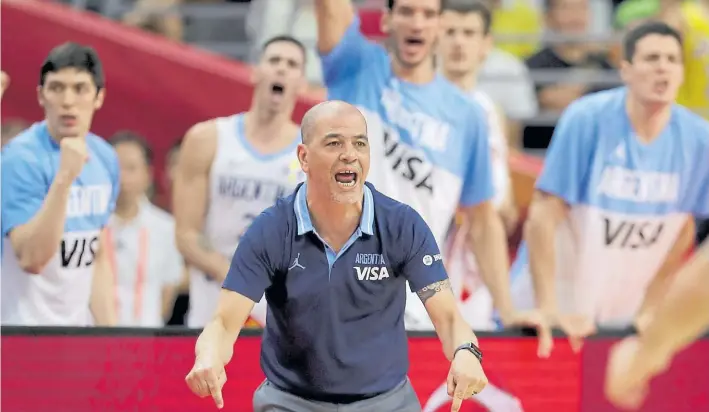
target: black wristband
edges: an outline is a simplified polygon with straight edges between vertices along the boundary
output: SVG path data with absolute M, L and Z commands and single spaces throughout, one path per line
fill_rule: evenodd
M 478 347 L 478 346 L 471 342 L 466 342 L 455 349 L 453 357 L 454 358 L 458 351 L 462 350 L 466 350 L 470 352 L 478 359 L 480 363 L 482 363 L 483 355 L 481 351 Z

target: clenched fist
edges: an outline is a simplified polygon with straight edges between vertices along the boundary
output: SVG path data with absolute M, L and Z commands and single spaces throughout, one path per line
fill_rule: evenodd
M 209 362 L 198 358 L 193 367 L 185 379 L 189 388 L 198 396 L 202 398 L 208 396 L 212 397 L 218 409 L 222 409 L 224 405 L 222 394 L 222 389 L 227 380 L 224 365 L 217 361 Z
M 72 181 L 79 176 L 88 158 L 88 151 L 85 139 L 77 137 L 66 137 L 61 139 L 60 146 L 60 171 L 66 173 Z

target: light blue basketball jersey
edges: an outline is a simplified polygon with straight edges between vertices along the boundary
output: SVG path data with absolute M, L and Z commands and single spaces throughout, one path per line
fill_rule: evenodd
M 601 324 L 622 325 L 631 322 L 642 301 L 646 288 L 663 263 L 683 227 L 692 216 L 709 216 L 709 123 L 680 106 L 673 106 L 670 122 L 652 143 L 643 143 L 635 134 L 625 109 L 627 89 L 619 88 L 582 97 L 568 107 L 559 121 L 546 157 L 543 171 L 536 184 L 536 189 L 563 199 L 570 207 L 569 217 L 557 235 L 557 251 L 556 280 L 560 310 L 587 314 Z M 512 269 L 517 303 L 523 307 L 531 307 L 534 299 L 528 269 L 527 246 L 523 243 Z
M 458 205 L 469 206 L 491 200 L 494 194 L 491 172 L 491 157 L 488 142 L 488 126 L 484 109 L 440 75 L 427 84 L 413 84 L 398 79 L 392 71 L 389 55 L 383 47 L 367 40 L 360 32 L 359 20 L 355 19 L 337 46 L 322 58 L 323 71 L 329 99 L 346 101 L 358 107 L 366 117 L 371 150 L 371 166 L 368 180 L 382 193 L 411 206 L 421 214 L 433 232 L 438 244 L 442 245 Z
M 2 275 L 2 323 L 25 325 L 85 325 L 90 321 L 89 302 L 94 263 L 99 244 L 99 235 L 114 209 L 119 189 L 119 168 L 117 158 L 112 147 L 100 137 L 90 134 L 85 137 L 90 156 L 78 178 L 73 182 L 66 208 L 66 218 L 63 238 L 56 254 L 40 274 L 36 275 L 26 273 L 20 268 L 8 235 L 15 228 L 29 222 L 40 210 L 58 169 L 60 160 L 60 147 L 50 136 L 45 122 L 35 124 L 12 140 L 2 151 L 2 194 L 1 205 L 3 244 Z

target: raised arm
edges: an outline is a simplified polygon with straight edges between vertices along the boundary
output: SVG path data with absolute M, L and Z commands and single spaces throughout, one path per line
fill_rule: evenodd
M 80 174 L 87 157 L 86 141 L 78 138 L 64 138 L 61 144 L 61 157 L 59 169 L 48 188 L 44 177 L 41 172 L 43 167 L 34 153 L 30 153 L 22 148 L 5 151 L 2 157 L 2 225 L 3 237 L 9 237 L 15 254 L 21 268 L 28 273 L 39 274 L 55 255 L 61 243 L 66 216 L 67 206 L 73 180 Z
M 203 235 L 204 220 L 208 205 L 209 175 L 212 162 L 216 153 L 217 141 L 216 124 L 212 120 L 193 126 L 186 134 L 179 157 L 174 185 L 173 198 L 174 212 L 176 227 L 176 241 L 178 249 L 188 263 L 207 274 L 211 278 L 220 282 L 224 279 L 229 269 L 229 261 L 221 254 L 213 250 Z
M 328 54 L 340 43 L 348 28 L 353 22 L 355 15 L 354 9 L 351 0 L 315 0 L 315 11 L 318 29 L 318 39 L 317 43 L 318 51 L 322 54 Z

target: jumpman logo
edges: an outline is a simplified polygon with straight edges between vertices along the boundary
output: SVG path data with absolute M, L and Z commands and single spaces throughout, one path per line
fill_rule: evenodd
M 299 264 L 299 260 L 300 254 L 299 252 L 293 263 L 291 267 L 289 267 L 289 271 L 295 268 L 296 267 L 298 267 L 302 269 L 305 269 L 305 267 Z

